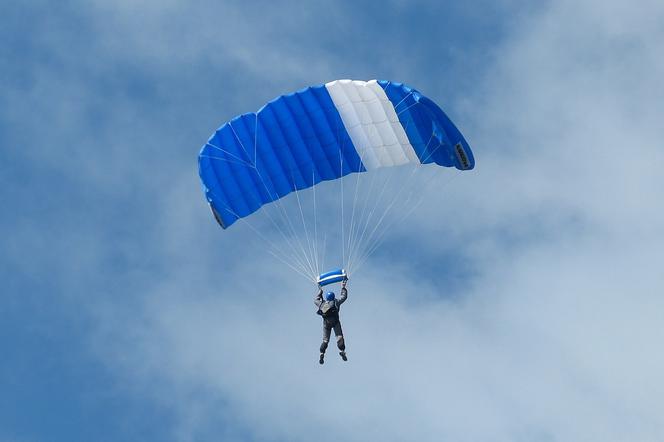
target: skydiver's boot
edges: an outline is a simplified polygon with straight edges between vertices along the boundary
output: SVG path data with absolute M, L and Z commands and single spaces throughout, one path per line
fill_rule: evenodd
M 319 360 L 319 364 L 324 364 L 324 353 L 320 353 Z
M 337 345 L 339 350 L 340 350 L 339 354 L 343 360 L 343 361 L 347 361 L 347 357 L 345 351 L 345 343 L 343 335 L 339 335 L 338 337 L 337 335 Z

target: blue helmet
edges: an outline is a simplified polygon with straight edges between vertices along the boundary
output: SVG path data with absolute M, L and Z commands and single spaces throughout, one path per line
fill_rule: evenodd
M 325 299 L 328 301 L 333 301 L 335 298 L 335 293 L 330 291 L 325 294 Z

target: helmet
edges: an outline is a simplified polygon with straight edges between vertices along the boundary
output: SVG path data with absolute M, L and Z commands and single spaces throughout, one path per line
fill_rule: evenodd
M 327 301 L 331 301 L 335 299 L 335 293 L 330 291 L 325 294 L 325 298 Z

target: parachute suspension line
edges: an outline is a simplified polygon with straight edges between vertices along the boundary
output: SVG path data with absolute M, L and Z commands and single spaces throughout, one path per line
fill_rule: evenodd
M 377 212 L 379 206 L 384 205 L 384 198 L 387 187 L 391 184 L 393 177 L 392 175 L 388 175 L 388 179 L 385 180 L 382 184 L 382 188 L 380 193 L 374 202 L 372 207 L 364 223 L 364 227 L 362 229 L 362 233 L 354 250 L 355 254 L 364 250 L 365 245 L 368 241 L 367 232 L 370 232 L 369 227 L 372 223 Z M 355 270 L 353 268 L 352 261 L 350 261 L 348 266 L 351 270 Z M 355 258 L 353 254 L 353 261 Z
M 395 105 L 394 106 L 395 111 L 398 107 L 400 105 L 414 93 L 411 91 L 401 100 Z
M 299 244 L 302 254 L 307 262 L 310 274 L 315 276 L 315 271 L 297 235 L 287 212 L 282 205 L 280 198 L 274 198 L 257 167 L 257 164 L 253 164 L 253 168 L 260 179 L 263 186 L 272 200 L 276 202 L 281 210 L 282 220 L 285 217 L 291 230 L 292 235 Z M 297 254 L 297 250 L 285 234 L 279 225 L 273 219 L 269 214 L 269 211 L 265 211 L 275 227 L 277 228 L 284 239 L 294 253 Z M 229 125 L 234 135 L 247 157 L 247 158 L 251 158 L 240 138 L 230 122 Z M 255 147 L 257 150 L 257 138 L 258 132 L 256 131 L 254 135 L 255 141 Z M 258 118 L 256 118 L 256 130 L 258 127 Z
M 247 221 L 243 218 L 240 219 L 246 224 L 257 234 L 265 241 L 269 243 L 271 248 L 267 250 L 271 255 L 301 275 L 308 280 L 316 280 L 311 275 L 306 272 L 306 269 L 300 267 L 296 267 L 277 253 L 276 250 L 279 250 L 275 245 L 268 240 L 261 234 L 259 230 L 254 227 Z
M 281 203 L 280 199 L 275 200 L 264 181 L 260 173 L 256 171 L 264 187 L 275 203 L 276 201 L 275 209 L 281 217 L 284 227 L 289 227 L 288 236 L 284 231 L 279 224 L 274 219 L 270 212 L 270 208 L 267 204 L 264 212 L 268 218 L 280 233 L 290 248 L 293 256 L 297 258 L 303 268 L 306 269 L 309 274 L 314 274 L 311 266 L 307 261 L 307 256 L 302 245 L 301 244 L 290 219 L 290 217 Z M 299 247 L 299 251 L 295 244 L 295 242 Z
M 424 192 L 435 176 L 435 172 L 425 185 L 420 188 L 420 196 L 419 201 L 412 206 L 405 214 L 398 218 L 394 219 L 380 230 L 379 229 L 385 218 L 392 208 L 404 189 L 409 188 L 416 175 L 420 175 L 420 170 L 422 170 L 424 165 L 437 149 L 441 147 L 443 143 L 439 143 L 437 147 L 434 149 L 423 159 L 421 164 L 414 168 L 404 185 L 400 189 L 394 197 L 369 236 L 366 245 L 365 253 L 366 257 L 360 256 L 360 262 L 364 262 L 383 243 L 385 234 L 396 224 L 405 220 L 421 204 L 424 199 Z M 408 196 L 403 205 L 407 209 L 408 205 L 412 198 L 413 192 L 411 191 Z M 434 134 L 430 138 L 425 147 L 426 152 Z
M 420 206 L 425 196 L 425 192 L 437 175 L 434 169 L 434 173 L 420 189 L 420 199 L 404 214 L 391 222 L 375 235 L 373 232 L 370 236 L 370 240 L 364 253 L 359 262 L 358 267 L 364 263 L 382 244 L 385 238 L 385 234 L 390 230 L 392 226 L 403 221 L 414 212 L 416 208 Z M 416 168 L 411 174 L 408 181 L 412 181 L 416 171 L 419 173 L 420 169 L 428 160 L 443 144 L 440 141 L 437 146 L 423 159 L 421 165 Z M 412 191 L 408 197 L 404 205 L 406 208 L 412 197 Z M 425 148 L 425 152 L 429 145 L 435 134 L 433 132 Z M 444 185 L 446 186 L 458 174 L 454 174 Z M 378 228 L 383 219 L 382 218 L 374 230 Z M 410 186 L 409 185 L 401 187 L 403 189 Z
M 345 240 L 344 217 L 344 203 L 343 168 L 343 153 L 344 149 L 345 139 L 341 142 L 340 159 L 340 175 L 341 199 L 340 207 L 341 213 L 341 236 L 342 250 L 341 263 L 342 269 L 345 265 Z
M 401 114 L 409 109 L 414 106 L 420 104 L 419 102 L 414 102 L 414 103 L 410 105 L 404 109 L 398 112 L 397 115 L 397 116 L 401 115 Z
M 277 203 L 276 207 L 281 210 L 277 210 L 280 215 L 285 226 L 287 225 L 291 228 L 288 237 L 279 224 L 274 219 L 270 213 L 269 206 L 264 212 L 280 233 L 290 248 L 294 256 L 297 256 L 301 261 L 304 268 L 308 268 L 305 264 L 307 256 L 296 234 L 289 216 L 280 199 L 273 196 L 266 184 L 264 179 L 256 167 L 255 171 L 259 178 L 264 188 L 272 200 Z M 291 239 L 297 242 L 300 247 L 302 255 L 300 257 L 300 253 Z M 309 264 L 309 271 L 312 275 L 314 273 Z
M 320 274 L 321 272 L 322 265 L 319 265 L 318 242 L 318 238 L 316 202 L 316 194 L 315 171 L 312 165 L 312 181 L 313 203 L 314 227 L 314 239 L 313 243 L 314 245 L 315 259 L 317 271 L 317 274 Z
M 367 214 L 367 208 L 369 204 L 369 199 L 371 197 L 376 179 L 377 173 L 372 175 L 368 191 L 364 203 L 362 206 L 362 210 L 352 224 L 352 229 L 350 237 L 350 241 L 348 256 L 348 262 L 349 272 L 351 271 L 353 258 L 361 238 L 360 231 L 362 227 L 365 215 Z M 358 171 L 358 174 L 355 190 L 356 194 L 353 201 L 353 210 L 355 213 L 358 202 L 360 175 Z
M 275 228 L 279 231 L 282 236 L 290 246 L 292 255 L 294 255 L 290 257 L 295 260 L 298 264 L 303 266 L 303 269 L 307 267 L 302 264 L 301 258 L 297 252 L 295 248 L 290 242 L 288 238 L 285 234 L 283 230 L 276 221 L 275 222 L 268 210 L 266 214 L 272 223 Z M 228 161 L 230 162 L 244 166 L 254 170 L 257 174 L 261 180 L 268 194 L 272 197 L 269 190 L 264 182 L 262 177 L 256 168 L 256 166 L 248 163 L 240 159 L 243 163 Z M 241 219 L 236 213 L 226 206 L 224 209 L 235 216 L 236 218 Z M 217 146 L 211 145 L 210 146 L 219 150 L 225 153 L 227 152 Z M 209 157 L 218 160 L 227 160 L 223 158 Z M 230 156 L 235 156 L 229 153 Z M 210 190 L 210 192 L 215 193 Z
M 268 209 L 264 212 L 268 217 L 272 223 L 277 229 L 280 233 L 290 248 L 290 255 L 286 255 L 284 251 L 284 255 L 288 257 L 292 261 L 299 266 L 302 270 L 302 272 L 310 276 L 306 276 L 310 279 L 311 271 L 290 240 L 285 234 L 277 222 L 273 218 L 270 214 Z M 257 231 L 245 218 L 241 218 L 245 223 L 250 225 L 254 231 Z M 280 249 L 273 245 L 273 248 L 277 250 L 281 250 Z M 292 267 L 290 263 L 288 267 Z
M 348 237 L 348 248 L 349 252 L 348 259 L 348 266 L 350 266 L 351 254 L 354 245 L 353 240 L 355 236 L 356 231 L 354 219 L 355 219 L 355 215 L 357 199 L 359 186 L 360 174 L 362 164 L 361 160 L 358 164 L 358 168 L 356 172 L 355 189 L 354 193 L 352 209 L 351 222 L 350 229 Z
M 392 152 L 375 144 L 378 122 L 372 121 L 362 128 L 366 135 L 354 150 L 355 126 L 346 131 L 348 115 L 342 108 L 347 100 L 335 100 L 337 91 L 352 102 L 351 92 L 344 84 L 334 92 L 326 83 L 333 106 L 319 100 L 316 106 L 303 108 L 305 113 L 282 118 L 282 107 L 269 103 L 253 114 L 255 120 L 252 126 L 250 115 L 245 114 L 226 123 L 208 142 L 199 156 L 199 172 L 217 220 L 224 225 L 240 220 L 252 230 L 251 240 L 263 242 L 265 248 L 271 255 L 308 280 L 315 280 L 327 261 L 334 261 L 335 266 L 341 264 L 349 274 L 360 268 L 391 235 L 395 230 L 405 235 L 405 226 L 392 227 L 412 214 L 426 198 L 425 192 L 437 177 L 436 170 L 424 187 L 418 184 L 414 190 L 409 185 L 442 146 L 447 150 L 447 141 L 431 148 L 432 140 L 440 141 L 439 127 L 447 127 L 446 118 L 434 112 L 412 113 L 411 109 L 421 103 L 418 91 L 397 83 L 387 94 L 390 82 L 380 83 L 392 103 L 394 120 L 402 123 L 407 141 L 413 137 L 419 162 L 410 150 L 405 159 L 419 165 L 412 170 L 399 168 L 398 173 L 385 173 L 379 162 L 377 171 L 370 171 L 371 178 L 366 178 L 362 156 L 372 152 L 366 152 L 367 146 L 380 152 L 379 158 L 392 156 Z M 316 182 L 339 179 L 340 227 L 334 226 L 334 219 L 323 217 L 319 230 L 317 210 L 334 210 L 336 186 L 330 182 L 331 195 L 323 194 L 322 204 L 318 200 L 322 189 L 316 189 Z M 318 161 L 325 160 L 324 155 L 314 155 L 312 150 L 321 148 L 328 155 L 339 149 L 339 174 L 330 176 L 318 167 Z M 267 120 L 261 125 L 259 116 L 264 109 L 274 117 L 282 133 L 290 117 L 294 117 L 297 131 L 285 138 L 267 126 Z M 240 208 L 244 217 L 264 206 L 263 212 L 267 218 L 256 225 L 234 213 L 229 206 Z M 283 157 L 272 152 L 295 141 L 294 151 L 304 155 Z M 345 198 L 345 183 L 350 173 L 358 173 L 348 202 Z M 265 131 L 260 151 L 266 154 L 259 169 L 257 153 L 259 130 Z M 292 213 L 295 202 L 285 197 L 294 191 L 301 219 Z M 337 133 L 337 142 L 323 141 L 326 133 L 333 135 L 335 125 Z M 361 108 L 353 106 L 349 111 L 354 120 L 361 115 Z M 426 135 L 427 125 L 433 129 L 429 141 L 424 145 L 422 137 Z M 452 144 L 464 140 L 460 134 L 451 134 Z M 312 180 L 308 184 L 305 169 L 311 167 Z M 338 262 L 339 232 L 341 245 L 341 263 Z M 350 148 L 349 160 L 345 159 L 345 144 Z M 209 189 L 224 190 L 221 198 Z M 300 117 L 310 122 L 303 126 L 296 120 Z M 417 132 L 408 131 L 408 126 L 417 124 Z M 353 88 L 359 88 L 364 82 L 353 82 Z M 327 236 L 333 245 L 327 249 Z M 298 175 L 302 182 L 294 180 L 294 175 Z M 310 187 L 312 194 L 302 192 Z M 355 168 L 351 165 L 353 161 L 359 161 Z M 391 165 L 401 162 L 388 160 Z M 220 210 L 227 205 L 225 209 L 231 216 Z M 200 165 L 213 167 L 201 169 Z M 441 130 L 446 141 L 445 130 Z M 287 165 L 294 160 L 293 167 Z
M 271 250 L 268 250 L 268 254 L 269 253 L 274 257 L 278 259 L 283 263 L 301 275 L 306 279 L 315 283 L 316 282 L 316 278 L 312 278 L 310 275 L 305 272 L 299 270 L 292 265 L 288 262 L 282 259 L 278 256 Z
M 373 192 L 374 184 L 375 184 L 378 173 L 368 174 L 371 176 L 370 183 L 369 187 L 364 198 L 362 205 L 362 211 L 359 218 L 357 225 L 357 230 L 355 235 L 355 239 L 353 247 L 350 252 L 351 257 L 355 253 L 355 249 L 357 246 L 358 240 L 357 242 L 358 233 L 365 219 L 365 215 L 369 206 L 369 199 Z M 347 269 L 347 271 L 350 275 L 350 269 Z
M 372 192 L 369 193 L 365 202 L 365 208 L 371 204 L 371 208 L 368 212 L 367 216 L 364 220 L 361 234 L 355 245 L 354 250 L 351 251 L 352 258 L 357 251 L 363 243 L 365 234 L 375 211 L 379 204 L 382 199 L 386 186 L 386 182 L 384 182 L 381 190 L 378 196 L 374 201 L 370 202 L 369 199 L 371 198 Z M 349 260 L 348 270 L 350 273 L 353 269 L 351 265 L 351 260 Z M 381 171 L 374 171 L 374 178 Z
M 290 231 L 291 236 L 297 244 L 302 255 L 304 263 L 306 261 L 306 267 L 310 270 L 308 270 L 311 275 L 315 275 L 316 273 L 308 254 L 302 244 L 301 239 L 301 235 L 298 235 L 293 223 L 286 209 L 283 205 L 280 198 L 276 199 L 272 198 L 276 202 L 279 209 L 280 215 L 287 225 Z M 291 247 L 296 250 L 294 246 Z M 296 196 L 297 194 L 297 188 L 296 190 Z
M 444 144 L 441 142 L 439 142 L 439 144 L 422 160 L 422 164 L 424 164 L 435 152 Z M 427 144 L 427 148 L 426 146 L 425 149 L 428 148 L 428 142 Z M 432 135 L 433 137 L 433 134 Z
M 221 147 L 210 143 L 206 143 L 207 146 L 209 146 L 214 149 L 220 151 L 226 155 L 231 157 L 235 159 L 242 164 L 248 167 L 251 167 L 255 165 L 235 155 Z M 210 158 L 216 158 L 211 156 L 210 156 Z
M 232 160 L 225 158 L 208 155 L 202 154 L 199 156 L 203 158 L 208 158 L 214 160 L 225 162 L 232 164 L 235 164 L 248 167 L 251 167 L 251 165 L 247 163 Z
M 383 221 L 390 211 L 405 189 L 409 188 L 417 172 L 421 170 L 422 165 L 417 165 L 412 171 L 404 183 L 400 186 L 399 191 L 395 193 L 388 204 L 374 227 L 368 235 L 364 237 L 358 252 L 360 259 L 366 253 L 369 246 L 374 239 L 376 233 L 380 227 Z M 433 132 L 425 147 L 425 151 L 428 147 L 428 146 L 433 138 Z
M 301 243 L 300 239 L 295 230 L 287 210 L 284 207 L 280 198 L 274 198 L 268 188 L 264 180 L 257 167 L 258 125 L 258 114 L 256 114 L 255 132 L 254 141 L 254 157 L 256 160 L 255 170 L 261 180 L 263 186 L 270 196 L 272 200 L 277 202 L 280 210 L 281 218 L 286 221 L 286 223 L 290 229 L 290 235 L 292 239 L 298 243 L 301 252 L 304 257 L 303 263 L 306 260 L 311 273 L 315 278 L 316 274 L 311 262 L 308 258 L 308 256 L 304 248 Z M 294 253 L 299 256 L 297 250 L 290 240 L 286 240 Z M 267 210 L 266 213 L 270 214 Z
M 295 193 L 301 217 L 301 219 L 305 234 L 305 237 L 307 241 L 307 249 L 312 262 L 311 264 L 314 276 L 318 276 L 318 269 L 314 262 L 314 254 L 312 244 L 309 235 L 308 230 L 304 216 L 301 203 L 299 196 L 299 190 L 296 185 L 294 194 Z M 295 182 L 294 177 L 291 170 L 291 178 L 294 184 Z
M 421 205 L 425 198 L 425 193 L 438 175 L 434 169 L 434 173 L 423 187 L 423 191 L 420 195 L 420 197 L 416 204 L 406 213 L 400 217 L 399 222 L 403 222 L 407 218 Z M 383 238 L 382 238 L 392 225 L 396 224 L 396 220 L 393 220 L 381 234 L 380 241 L 371 246 L 369 251 L 359 264 L 358 262 L 357 268 L 360 268 L 380 246 L 382 243 Z M 455 179 L 460 175 L 457 173 L 453 173 L 440 187 L 440 189 L 444 189 Z
M 395 194 L 370 233 L 367 237 L 366 241 L 362 248 L 362 252 L 358 258 L 358 262 L 362 263 L 366 260 L 365 256 L 370 252 L 373 247 L 373 244 L 385 234 L 394 223 L 394 220 L 381 230 L 379 230 L 383 222 L 386 218 L 403 192 L 403 190 L 409 187 L 413 180 L 413 178 L 421 169 L 423 165 L 420 165 L 415 167 L 407 179 L 403 186 L 400 187 L 399 191 Z M 408 198 L 403 205 L 407 205 L 410 200 L 410 194 Z
M 223 208 L 230 213 L 246 225 L 257 234 L 259 238 L 267 244 L 271 248 L 267 250 L 271 254 L 276 258 L 307 279 L 310 280 L 313 278 L 307 274 L 306 269 L 302 268 L 297 268 L 289 263 L 286 259 L 285 255 L 281 256 L 277 253 L 279 250 L 275 244 L 264 236 L 264 235 L 243 217 L 239 217 L 239 215 L 227 206 Z
M 372 243 L 376 237 L 376 233 L 382 224 L 385 218 L 390 212 L 394 206 L 394 205 L 405 189 L 410 187 L 411 182 L 416 174 L 422 166 L 420 165 L 415 167 L 405 182 L 400 187 L 399 191 L 394 194 L 389 203 L 385 209 L 369 235 L 366 238 L 359 248 L 362 253 L 359 253 L 359 258 L 362 259 L 364 254 L 368 253 L 368 248 Z M 433 131 L 424 149 L 426 151 L 434 136 Z M 352 268 L 350 261 L 348 267 Z M 383 188 L 389 187 L 386 184 Z M 423 162 L 430 158 L 428 157 Z
M 254 141 L 254 163 L 256 166 L 257 162 L 257 155 L 258 135 L 258 113 L 255 113 L 256 118 L 255 120 Z
M 245 147 L 240 138 L 237 134 L 231 122 L 228 123 L 230 124 L 228 124 L 232 131 L 235 137 L 242 148 L 245 154 L 250 161 L 251 157 Z M 250 164 L 255 167 L 255 163 Z
M 324 233 L 323 238 L 322 252 L 321 261 L 321 268 L 324 269 L 325 269 L 325 260 L 326 252 L 327 246 L 326 248 L 327 240 L 327 235 L 325 234 Z
M 387 179 L 383 185 L 379 195 L 374 202 L 373 206 L 366 220 L 360 240 L 359 246 L 361 250 L 362 243 L 364 245 L 364 235 L 378 207 L 383 200 L 383 196 L 386 190 L 389 186 L 388 185 L 392 180 L 395 174 L 390 174 Z M 352 271 L 352 266 L 348 265 L 349 271 Z M 380 172 L 378 171 L 374 171 L 374 174 Z
M 374 204 L 367 217 L 362 224 L 362 222 L 364 215 L 369 204 L 369 199 L 373 193 L 373 189 L 378 172 L 376 170 L 372 175 L 370 186 L 363 204 L 363 208 L 359 223 L 358 224 L 358 232 L 359 230 L 359 226 L 364 224 L 358 241 L 356 238 L 353 248 L 349 254 L 353 256 L 361 251 L 360 247 L 364 242 L 364 238 L 367 228 L 375 210 L 380 202 L 385 189 L 389 181 L 384 182 L 379 197 L 374 202 Z M 352 270 L 352 266 L 350 265 L 351 257 L 349 257 L 349 263 L 347 271 L 350 273 Z M 407 131 L 411 120 L 408 120 L 405 129 Z M 408 94 L 400 103 L 399 102 L 395 108 L 409 96 Z
M 365 252 L 367 247 L 372 241 L 377 230 L 380 226 L 385 218 L 391 210 L 394 205 L 398 199 L 401 193 L 409 184 L 409 180 L 407 180 L 393 196 L 390 202 L 386 201 L 387 205 L 386 207 L 371 231 L 364 239 L 364 241 L 359 248 L 360 251 Z M 384 186 L 387 187 L 388 183 Z M 350 262 L 349 265 L 350 268 Z

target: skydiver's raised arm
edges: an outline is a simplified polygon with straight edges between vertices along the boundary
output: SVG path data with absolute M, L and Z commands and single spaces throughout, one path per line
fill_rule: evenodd
M 344 283 L 341 287 L 341 296 L 339 296 L 339 305 L 343 304 L 346 300 L 348 297 L 348 289 L 346 288 L 346 284 Z
M 323 302 L 323 291 L 322 287 L 319 286 L 319 290 L 314 300 L 315 305 L 319 308 Z

